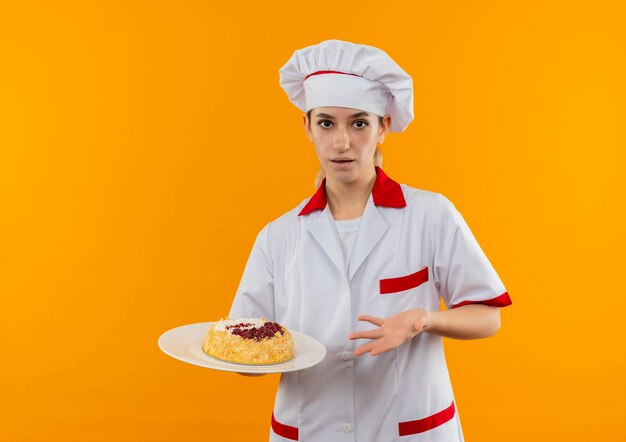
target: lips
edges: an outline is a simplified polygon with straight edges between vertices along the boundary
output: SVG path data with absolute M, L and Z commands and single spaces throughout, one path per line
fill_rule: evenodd
M 348 170 L 352 169 L 352 164 L 354 161 L 354 159 L 346 158 L 336 158 L 331 160 L 334 166 L 333 166 L 335 170 Z

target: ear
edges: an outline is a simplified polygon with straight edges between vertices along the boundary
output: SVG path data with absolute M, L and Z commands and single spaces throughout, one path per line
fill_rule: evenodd
M 378 138 L 377 140 L 378 144 L 383 144 L 384 141 L 390 129 L 391 123 L 391 118 L 389 114 L 386 114 L 383 118 L 383 122 L 381 126 L 380 126 Z
M 310 123 L 308 120 L 306 112 L 304 115 L 303 113 L 303 124 L 307 137 L 311 143 L 313 140 L 312 132 L 310 129 Z

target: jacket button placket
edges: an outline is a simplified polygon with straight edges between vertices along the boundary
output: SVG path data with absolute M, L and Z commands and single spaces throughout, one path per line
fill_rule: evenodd
M 334 427 L 331 431 L 334 435 L 331 440 L 350 442 L 355 442 L 353 429 L 354 425 L 354 362 L 352 352 L 351 343 L 348 339 L 348 335 L 352 326 L 352 311 L 350 299 L 350 287 L 346 273 L 344 274 L 340 287 L 340 293 L 343 300 L 349 302 L 342 302 L 344 309 L 340 317 L 343 323 L 339 328 L 342 336 L 337 336 L 342 342 L 345 341 L 344 348 L 339 348 L 335 357 L 335 363 L 340 366 L 340 377 L 335 384 L 338 389 L 336 397 L 342 404 L 341 408 L 342 412 L 332 420 L 335 422 Z
M 354 421 L 354 359 L 351 346 L 351 342 L 347 340 L 347 336 L 351 330 L 348 329 L 348 333 L 342 339 L 346 339 L 346 347 L 337 354 L 337 363 L 342 364 L 342 398 L 340 399 L 345 405 L 345 413 L 338 417 L 338 427 L 336 427 L 337 440 L 349 442 L 355 442 Z M 341 296 L 350 301 L 351 295 L 347 274 L 344 274 L 341 285 Z M 352 328 L 352 313 L 351 302 L 349 301 L 343 305 L 350 306 L 343 319 L 350 329 Z

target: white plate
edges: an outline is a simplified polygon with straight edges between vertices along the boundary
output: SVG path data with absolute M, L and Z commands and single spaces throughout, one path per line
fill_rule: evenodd
M 315 365 L 323 360 L 326 354 L 326 348 L 322 343 L 311 337 L 299 332 L 289 330 L 294 339 L 295 356 L 291 360 L 277 364 L 260 366 L 256 365 L 246 365 L 230 363 L 216 359 L 204 353 L 202 346 L 207 332 L 212 322 L 205 322 L 181 326 L 168 330 L 159 337 L 158 346 L 166 354 L 174 358 L 187 363 L 211 369 L 241 373 L 258 374 L 291 372 L 305 369 Z

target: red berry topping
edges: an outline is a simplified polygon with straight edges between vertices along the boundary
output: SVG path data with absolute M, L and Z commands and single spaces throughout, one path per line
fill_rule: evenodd
M 245 339 L 253 339 L 258 341 L 269 338 L 274 337 L 277 332 L 284 334 L 284 330 L 278 323 L 274 322 L 267 322 L 262 326 L 258 328 L 253 328 L 243 329 L 238 327 L 244 326 L 243 324 L 239 324 L 227 328 L 232 328 L 231 333 L 240 336 Z M 252 324 L 247 324 L 248 326 Z

